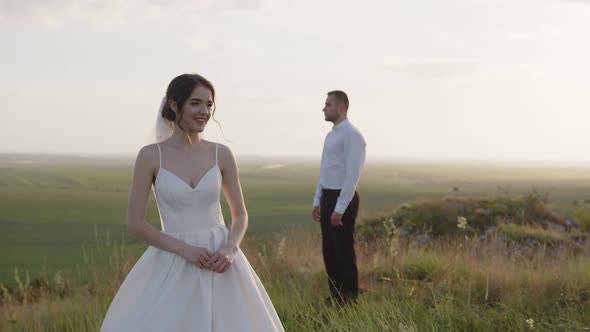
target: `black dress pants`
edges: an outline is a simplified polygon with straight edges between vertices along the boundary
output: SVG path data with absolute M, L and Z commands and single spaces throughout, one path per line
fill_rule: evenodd
M 323 189 L 320 204 L 320 213 L 323 256 L 329 284 L 330 291 L 332 298 L 340 302 L 344 301 L 355 300 L 358 296 L 358 274 L 354 244 L 354 229 L 359 207 L 359 197 L 356 191 L 344 214 L 342 220 L 343 226 L 335 226 L 331 225 L 331 217 L 341 190 Z

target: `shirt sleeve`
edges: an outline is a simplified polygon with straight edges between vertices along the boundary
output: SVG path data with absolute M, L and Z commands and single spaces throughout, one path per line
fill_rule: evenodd
M 345 157 L 346 171 L 344 183 L 335 208 L 335 212 L 343 215 L 353 197 L 360 178 L 360 174 L 365 161 L 366 151 L 366 144 L 364 139 L 361 134 L 355 132 L 350 135 L 345 148 Z
M 321 176 L 321 166 L 324 160 L 325 146 L 326 143 L 324 141 L 324 145 L 322 150 L 322 154 L 320 162 L 320 175 L 318 176 L 317 185 L 313 201 L 313 206 L 319 206 L 322 194 Z
M 320 204 L 321 197 L 322 193 L 322 189 L 323 189 L 319 181 L 319 177 L 317 185 L 313 202 L 313 206 L 319 206 Z

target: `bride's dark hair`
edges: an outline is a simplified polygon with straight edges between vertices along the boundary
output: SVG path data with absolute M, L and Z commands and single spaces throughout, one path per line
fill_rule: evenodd
M 214 121 L 217 122 L 213 117 L 215 113 L 215 90 L 211 82 L 205 78 L 197 74 L 183 74 L 173 79 L 168 86 L 166 93 L 167 101 L 162 109 L 161 116 L 166 119 L 177 124 L 183 131 L 187 131 L 179 124 L 183 116 L 182 107 L 191 95 L 194 89 L 200 86 L 203 86 L 211 91 L 213 104 L 212 117 Z M 173 111 L 169 103 L 170 100 L 176 101 L 177 106 L 177 112 Z

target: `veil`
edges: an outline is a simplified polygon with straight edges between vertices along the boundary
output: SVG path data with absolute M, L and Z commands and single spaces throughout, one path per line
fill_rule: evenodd
M 153 138 L 156 143 L 159 143 L 167 139 L 172 135 L 174 126 L 173 122 L 166 119 L 162 116 L 162 111 L 167 101 L 167 97 L 164 96 L 161 101 L 160 106 L 158 110 L 157 115 Z

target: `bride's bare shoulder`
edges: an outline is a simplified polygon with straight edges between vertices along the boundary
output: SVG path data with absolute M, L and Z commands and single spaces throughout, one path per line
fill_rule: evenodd
M 222 171 L 222 173 L 227 169 L 232 169 L 236 168 L 236 161 L 232 151 L 229 147 L 225 145 L 220 143 L 215 143 L 217 144 L 218 152 L 218 162 L 219 166 Z
M 231 149 L 231 148 L 226 145 L 219 143 L 215 143 L 218 145 L 218 149 L 219 157 L 222 158 L 233 158 L 233 153 Z
M 153 143 L 155 144 L 150 144 L 142 147 L 139 151 L 137 155 L 136 162 L 136 167 L 139 166 L 149 168 L 153 168 L 159 166 L 159 161 L 160 155 L 159 150 L 157 144 Z

